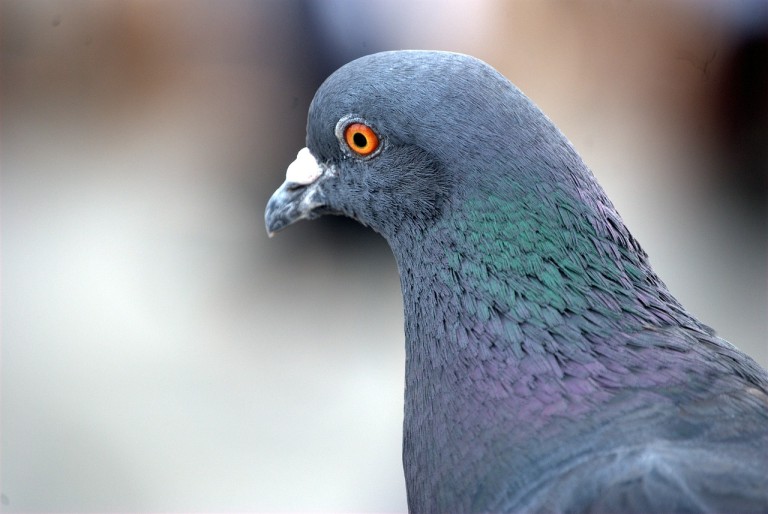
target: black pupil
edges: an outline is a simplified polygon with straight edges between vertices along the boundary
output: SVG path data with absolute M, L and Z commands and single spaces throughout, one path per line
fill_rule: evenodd
M 367 144 L 367 140 L 366 136 L 359 132 L 353 135 L 353 141 L 356 146 L 360 148 L 364 148 Z

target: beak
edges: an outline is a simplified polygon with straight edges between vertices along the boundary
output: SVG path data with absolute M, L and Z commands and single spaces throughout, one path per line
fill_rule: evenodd
M 265 222 L 268 236 L 272 237 L 276 232 L 301 219 L 312 219 L 320 215 L 317 209 L 326 205 L 326 196 L 319 186 L 330 169 L 320 165 L 307 148 L 303 148 L 298 154 L 296 159 L 287 169 L 285 182 L 273 193 L 268 202 L 265 213 Z

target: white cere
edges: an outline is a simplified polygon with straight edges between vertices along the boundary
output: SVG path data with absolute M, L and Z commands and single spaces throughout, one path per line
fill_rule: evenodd
M 317 161 L 310 151 L 305 147 L 298 152 L 297 157 L 288 167 L 286 173 L 286 181 L 297 184 L 305 185 L 314 182 L 322 173 L 321 168 Z

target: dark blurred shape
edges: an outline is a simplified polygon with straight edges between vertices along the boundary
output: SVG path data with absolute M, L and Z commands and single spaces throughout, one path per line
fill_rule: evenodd
M 765 220 L 768 209 L 768 3 L 749 2 L 749 12 L 742 13 L 742 26 L 733 27 L 733 44 L 728 53 L 716 88 L 715 139 L 723 164 L 717 167 L 716 172 L 719 186 L 730 189 L 730 195 L 743 204 L 744 214 L 761 214 L 760 219 Z

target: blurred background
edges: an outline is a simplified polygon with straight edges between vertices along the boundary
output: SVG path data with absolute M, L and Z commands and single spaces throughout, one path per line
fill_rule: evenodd
M 360 55 L 386 49 L 427 48 L 468 52 L 489 62 L 519 86 L 556 122 L 589 164 L 673 293 L 696 315 L 766 366 L 768 302 L 766 187 L 768 172 L 768 4 L 763 1 L 380 1 L 152 1 L 2 0 L 1 186 L 2 194 L 2 511 L 359 511 L 400 512 L 407 510 L 400 457 L 404 358 L 400 289 L 394 260 L 381 238 L 340 218 L 298 224 L 268 241 L 263 224 L 264 205 L 304 142 L 306 111 L 316 88 L 335 68 Z

